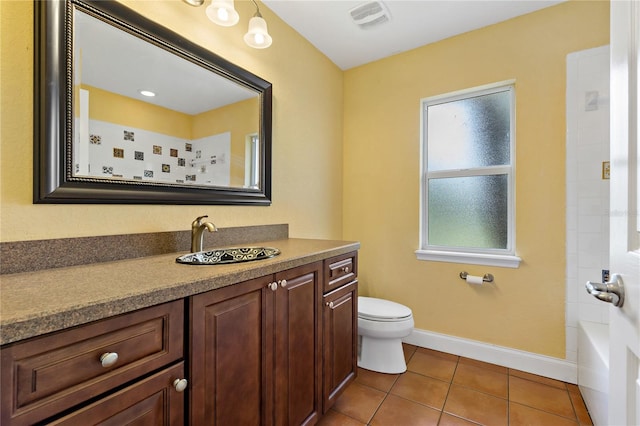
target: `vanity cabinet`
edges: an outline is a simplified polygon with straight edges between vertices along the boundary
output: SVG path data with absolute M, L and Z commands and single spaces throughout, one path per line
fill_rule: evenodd
M 134 412 L 144 411 L 151 407 L 165 421 L 155 424 L 180 425 L 183 418 L 184 395 L 172 387 L 174 380 L 183 378 L 182 369 L 184 330 L 184 301 L 179 300 L 58 332 L 3 347 L 0 355 L 2 359 L 1 383 L 2 387 L 1 403 L 2 407 L 1 421 L 2 425 L 22 425 L 33 424 L 75 409 L 82 411 L 71 412 L 67 419 L 105 416 L 117 418 L 118 414 L 128 417 Z M 68 424 L 84 424 L 69 419 Z M 150 374 L 167 369 L 155 376 Z M 85 406 L 92 401 L 91 409 Z M 173 364 L 177 366 L 166 369 Z M 168 423 L 175 418 L 176 422 Z
M 1 405 L 0 424 L 6 425 L 57 424 L 61 425 L 94 424 L 146 424 L 178 426 L 184 424 L 295 426 L 316 424 L 357 373 L 357 252 L 353 252 L 313 262 L 158 305 L 3 346 L 1 352 Z
M 322 298 L 322 262 L 315 262 L 271 275 L 190 297 L 190 350 L 192 358 L 190 369 L 190 424 L 241 425 L 300 425 L 317 423 L 321 415 L 322 391 L 320 305 Z
M 342 392 L 357 377 L 357 345 L 358 341 L 357 326 L 358 309 L 357 304 L 358 297 L 357 288 L 357 252 L 347 253 L 324 261 L 325 271 L 323 306 L 323 414 L 328 411 Z

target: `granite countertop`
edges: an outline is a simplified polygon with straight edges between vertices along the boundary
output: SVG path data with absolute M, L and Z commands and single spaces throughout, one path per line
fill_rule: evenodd
M 176 253 L 38 271 L 3 275 L 0 279 L 0 344 L 6 344 L 162 303 L 223 287 L 359 249 L 359 243 L 346 241 L 302 239 L 285 239 L 252 243 L 253 246 L 270 246 L 280 249 L 281 255 L 269 259 L 228 265 L 188 265 L 175 263 L 175 258 L 186 253 Z

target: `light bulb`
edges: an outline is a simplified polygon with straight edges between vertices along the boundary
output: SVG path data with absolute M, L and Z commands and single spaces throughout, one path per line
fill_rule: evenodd
M 255 16 L 250 19 L 248 32 L 245 34 L 244 39 L 245 43 L 251 47 L 259 49 L 263 49 L 269 47 L 272 43 L 272 38 L 268 33 L 266 21 L 260 16 Z
M 217 14 L 218 18 L 222 21 L 227 22 L 229 21 L 229 14 L 227 10 L 223 8 L 221 8 L 217 10 Z
M 211 4 L 206 8 L 205 13 L 210 20 L 215 23 L 222 26 L 234 26 L 239 20 L 239 16 L 234 7 L 234 0 L 213 0 Z

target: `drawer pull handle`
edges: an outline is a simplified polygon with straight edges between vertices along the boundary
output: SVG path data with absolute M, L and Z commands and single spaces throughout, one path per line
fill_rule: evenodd
M 114 352 L 106 352 L 100 356 L 100 360 L 103 368 L 104 367 L 105 368 L 113 366 L 117 361 L 118 359 L 118 354 Z
M 287 281 L 288 280 L 284 279 L 280 281 L 279 281 L 281 286 L 284 288 L 287 286 Z
M 349 273 L 350 269 L 349 266 L 346 266 L 340 269 L 345 273 Z
M 173 383 L 173 385 L 176 391 L 178 392 L 182 392 L 186 389 L 188 385 L 188 381 L 187 380 L 183 378 L 184 379 L 176 379 Z
M 334 305 L 334 303 L 332 302 L 327 302 L 326 305 L 331 309 L 333 309 Z

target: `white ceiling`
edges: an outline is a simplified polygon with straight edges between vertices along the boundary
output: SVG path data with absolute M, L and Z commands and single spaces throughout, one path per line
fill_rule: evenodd
M 263 0 L 263 3 L 299 33 L 343 70 L 348 69 L 459 34 L 483 27 L 560 3 L 565 0 L 383 0 L 391 16 L 391 21 L 369 29 L 360 29 L 351 19 L 349 11 L 353 8 L 368 2 L 368 0 L 351 1 L 343 0 Z

